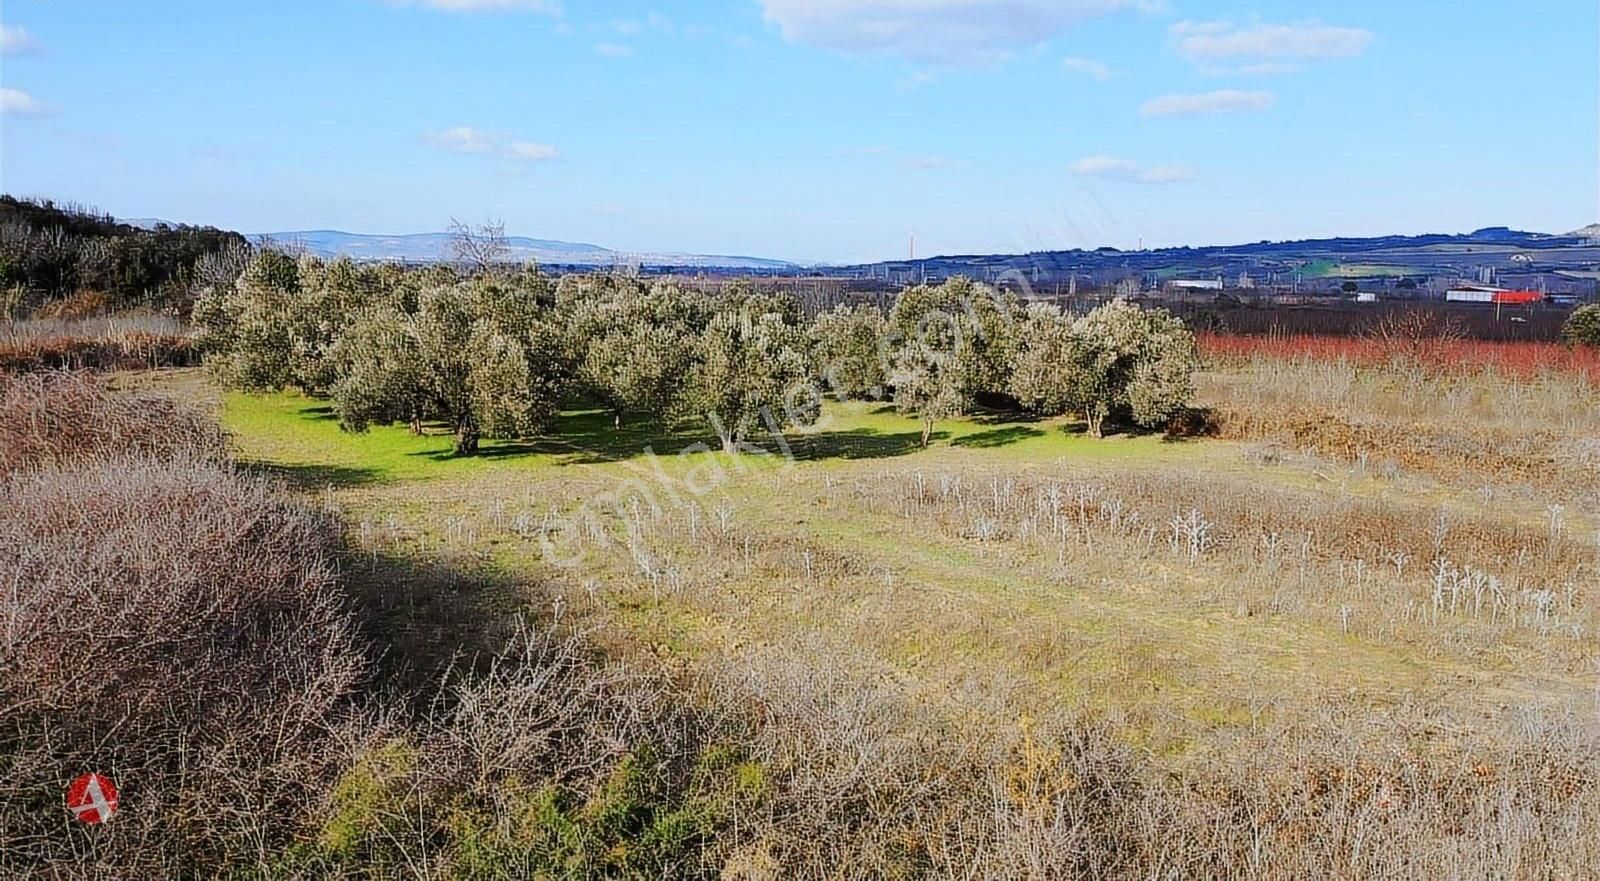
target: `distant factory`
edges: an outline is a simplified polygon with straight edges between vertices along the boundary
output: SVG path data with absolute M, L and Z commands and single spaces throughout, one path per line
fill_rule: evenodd
M 1547 296 L 1542 292 L 1530 290 L 1515 290 L 1486 285 L 1462 285 L 1447 290 L 1445 299 L 1449 302 L 1486 304 L 1491 305 L 1532 305 L 1544 302 Z

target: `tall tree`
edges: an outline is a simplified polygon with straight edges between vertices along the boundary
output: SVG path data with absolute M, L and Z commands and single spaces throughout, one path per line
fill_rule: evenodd
M 655 422 L 668 422 L 681 413 L 683 395 L 695 363 L 695 349 L 699 334 L 712 313 L 704 297 L 661 282 L 648 288 L 625 282 L 573 305 L 569 339 L 581 340 L 578 373 L 586 390 L 610 409 L 619 428 L 626 413 L 633 412 Z
M 826 388 L 843 398 L 879 398 L 883 396 L 888 377 L 888 325 L 882 313 L 870 305 L 848 306 L 841 304 L 831 312 L 822 313 L 812 323 L 808 331 L 812 360 Z
M 452 427 L 457 455 L 476 454 L 482 437 L 525 437 L 545 429 L 555 418 L 565 376 L 559 349 L 559 330 L 549 319 L 539 290 L 491 279 L 478 279 L 453 286 L 429 288 L 418 295 L 416 312 L 407 314 L 391 308 L 370 311 L 341 339 L 342 377 L 334 386 L 335 407 L 345 428 L 360 432 L 373 422 L 440 418 Z
M 935 426 L 938 421 L 959 415 L 967 410 L 971 402 L 971 395 L 966 383 L 968 379 L 952 353 L 939 350 L 921 341 L 914 341 L 899 350 L 891 378 L 897 408 L 906 413 L 915 415 L 922 422 L 921 447 L 929 447 Z
M 691 402 L 710 420 L 725 450 L 736 453 L 742 443 L 764 425 L 771 429 L 815 421 L 819 399 L 809 376 L 804 335 L 781 311 L 771 311 L 766 300 L 745 300 L 716 314 L 699 337 L 699 372 Z
M 1125 418 L 1141 427 L 1152 428 L 1165 424 L 1186 405 L 1194 393 L 1193 375 L 1199 366 L 1193 336 L 1179 319 L 1162 309 L 1144 310 L 1126 300 L 1116 300 L 1072 322 L 1051 306 L 1036 306 L 1029 310 L 1012 383 L 1013 394 L 1026 406 L 1044 414 L 1081 413 L 1094 437 L 1102 436 L 1105 422 L 1112 417 Z
M 1014 298 L 958 275 L 937 286 L 920 285 L 906 289 L 898 297 L 889 319 L 891 333 L 898 346 L 919 342 L 933 350 L 951 355 L 954 369 L 964 374 L 962 383 L 965 390 L 973 394 L 1007 395 L 1017 348 L 1018 309 Z

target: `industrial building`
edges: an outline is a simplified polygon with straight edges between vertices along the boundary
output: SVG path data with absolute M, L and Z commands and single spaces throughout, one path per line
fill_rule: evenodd
M 1215 279 L 1175 279 L 1169 282 L 1169 286 L 1175 290 L 1206 290 L 1219 291 L 1224 290 L 1224 282 L 1220 277 Z
M 1478 303 L 1494 305 L 1532 305 L 1545 301 L 1545 295 L 1541 292 L 1529 290 L 1514 290 L 1484 285 L 1467 285 L 1449 289 L 1445 292 L 1447 302 Z

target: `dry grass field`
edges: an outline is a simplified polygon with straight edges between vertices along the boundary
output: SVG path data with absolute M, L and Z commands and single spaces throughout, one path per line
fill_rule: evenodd
M 478 460 L 450 458 L 448 438 L 388 429 L 346 436 L 315 399 L 221 393 L 192 370 L 120 375 L 117 384 L 205 403 L 233 434 L 239 459 L 343 514 L 357 574 L 393 579 L 395 570 L 464 572 L 434 596 L 394 587 L 388 666 L 406 671 L 449 662 L 527 613 L 581 629 L 609 654 L 688 685 L 701 703 L 744 708 L 748 756 L 782 793 L 723 837 L 722 877 L 883 875 L 954 876 L 1591 878 L 1600 862 L 1600 604 L 1594 594 L 1600 563 L 1600 391 L 1583 374 L 1413 367 L 1259 355 L 1215 360 L 1201 378 L 1201 402 L 1220 419 L 1222 439 L 1088 438 L 1072 423 L 981 418 L 943 423 L 933 449 L 919 450 L 917 424 L 872 403 L 831 404 L 821 425 L 734 459 L 698 438 L 612 430 L 602 414 L 568 413 L 558 438 L 487 445 Z

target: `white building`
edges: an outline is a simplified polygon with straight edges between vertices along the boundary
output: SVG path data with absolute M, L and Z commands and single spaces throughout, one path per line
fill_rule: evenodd
M 1475 285 L 1452 288 L 1446 291 L 1446 301 L 1451 302 L 1490 303 L 1495 302 L 1495 295 L 1505 290 L 1497 287 Z

